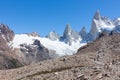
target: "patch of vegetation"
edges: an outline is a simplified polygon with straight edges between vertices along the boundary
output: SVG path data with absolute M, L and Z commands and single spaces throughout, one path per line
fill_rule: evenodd
M 58 72 L 65 70 L 68 70 L 74 67 L 72 66 L 68 67 L 55 68 L 49 71 L 50 70 L 38 72 L 31 75 L 25 76 L 28 77 L 32 77 L 38 75 L 51 73 Z M 83 65 L 81 66 L 75 66 L 78 67 L 85 67 Z
M 26 76 L 22 77 L 16 80 L 21 80 L 25 78 L 28 78 L 33 77 L 38 75 L 51 73 L 59 72 L 64 70 L 68 70 L 72 68 L 83 67 L 85 66 L 83 65 L 80 65 L 76 66 L 67 66 L 59 68 L 55 68 L 50 70 L 40 71 Z
M 13 68 L 16 68 L 24 66 L 24 65 L 20 63 L 17 59 L 12 59 L 9 61 L 13 64 Z
M 43 71 L 35 73 L 36 74 L 29 75 L 26 77 L 32 77 L 38 75 L 50 73 L 57 72 L 64 70 L 67 70 L 73 68 L 71 67 L 63 67 L 61 68 L 56 68 L 52 70 L 48 71 Z

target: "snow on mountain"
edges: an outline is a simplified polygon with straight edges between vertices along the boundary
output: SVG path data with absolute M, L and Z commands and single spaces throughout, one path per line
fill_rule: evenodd
M 89 42 L 94 41 L 103 31 L 108 32 L 108 33 L 112 31 L 117 32 L 119 32 L 120 34 L 120 18 L 118 18 L 114 20 L 113 21 L 106 17 L 103 17 L 101 16 L 99 11 L 97 11 L 94 16 L 92 22 L 92 24 L 91 29 L 89 33 L 87 33 L 85 27 L 83 27 L 79 33 L 71 29 L 70 25 L 68 24 L 65 29 L 62 36 L 60 36 L 55 32 L 51 32 L 45 37 L 47 38 L 43 38 L 35 35 L 38 35 L 35 33 L 31 35 L 32 34 L 23 34 L 15 35 L 12 45 L 15 48 L 19 48 L 21 47 L 20 44 L 25 44 L 30 45 L 28 44 L 33 44 L 34 40 L 39 40 L 42 45 L 46 48 L 50 50 L 52 50 L 56 52 L 54 53 L 61 55 L 59 56 L 65 55 L 69 55 L 74 54 L 77 50 L 79 48 L 84 45 L 85 45 Z
M 101 17 L 101 23 L 100 27 L 103 29 L 110 30 L 110 31 L 114 29 L 115 27 L 115 26 L 111 20 L 109 18 L 105 17 Z
M 120 25 L 119 25 L 115 27 L 113 31 L 115 33 L 120 33 Z
M 108 18 L 107 17 L 103 17 L 101 16 L 99 11 L 97 11 L 94 16 L 93 20 L 92 21 L 92 25 L 90 33 L 92 36 L 92 40 L 95 40 L 99 35 L 102 31 L 108 31 L 108 32 L 113 30 L 115 27 L 115 26 L 112 21 Z
M 8 55 L 9 55 L 14 58 L 21 62 L 26 63 L 24 64 L 29 64 L 37 62 L 44 60 L 51 59 L 66 55 L 71 55 L 77 52 L 78 49 L 83 46 L 92 41 L 93 41 L 100 36 L 110 33 L 110 34 L 119 33 L 120 33 L 120 18 L 118 18 L 114 20 L 110 20 L 109 18 L 101 16 L 99 11 L 97 11 L 94 16 L 92 22 L 91 29 L 89 33 L 87 33 L 85 27 L 82 28 L 80 32 L 77 32 L 73 30 L 70 26 L 71 25 L 67 25 L 64 31 L 62 36 L 60 36 L 55 32 L 54 31 L 49 33 L 46 37 L 40 37 L 40 35 L 35 32 L 26 34 L 14 34 L 14 32 L 13 31 L 9 29 L 9 27 L 3 24 L 0 24 L 0 49 L 1 51 L 5 51 L 5 54 Z M 6 53 L 7 50 L 7 54 Z
M 55 41 L 50 40 L 46 38 L 41 38 L 39 39 L 44 46 L 49 49 L 52 50 L 56 51 L 56 54 L 59 54 L 60 56 L 65 55 L 73 55 L 71 54 L 75 53 L 75 49 L 72 47 L 68 45 L 63 42 Z
M 113 24 L 116 26 L 120 25 L 120 18 L 116 18 L 118 19 L 113 20 Z
M 55 53 L 61 55 L 59 56 L 67 55 L 71 55 L 75 53 L 79 47 L 85 45 L 85 42 L 84 44 L 80 44 L 80 42 L 79 41 L 75 43 L 74 42 L 72 46 L 68 46 L 70 45 L 64 43 L 64 42 L 57 41 L 53 41 L 47 38 L 36 37 L 27 35 L 28 34 L 17 34 L 17 36 L 16 34 L 12 43 L 12 46 L 15 48 L 20 48 L 21 46 L 19 45 L 23 44 L 27 44 L 28 45 L 33 44 L 34 40 L 36 40 L 36 39 L 40 41 L 43 46 L 50 50 L 53 50 L 57 52 Z
M 70 25 L 68 25 L 70 24 L 66 25 L 66 27 L 64 31 L 63 35 L 60 39 L 60 41 L 62 41 L 69 45 L 71 45 L 76 42 L 79 41 L 80 43 L 81 38 L 78 32 L 75 31 L 71 29 Z
M 60 36 L 54 31 L 52 32 L 50 32 L 46 37 L 50 39 L 51 40 L 56 41 L 54 40 L 59 40 Z
M 28 45 L 33 43 L 35 38 L 36 38 L 38 37 L 29 36 L 26 34 L 18 34 L 20 35 L 15 35 L 14 39 L 13 40 L 12 46 L 15 48 L 20 48 L 20 44 L 27 44 Z

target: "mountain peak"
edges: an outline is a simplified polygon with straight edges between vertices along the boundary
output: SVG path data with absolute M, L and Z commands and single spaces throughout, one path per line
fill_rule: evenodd
M 85 39 L 85 38 L 87 34 L 85 26 L 83 26 L 80 32 L 79 31 L 79 35 L 83 38 L 81 39 Z
M 99 20 L 101 19 L 100 11 L 98 10 L 95 12 L 94 19 Z
M 85 26 L 83 26 L 80 32 L 86 32 L 86 30 Z
M 54 40 L 59 40 L 60 36 L 54 31 L 53 31 L 49 33 L 46 37 L 50 39 L 51 40 L 56 41 Z
M 39 37 L 41 36 L 36 32 L 31 32 L 33 33 L 27 33 L 28 36 Z
M 85 26 L 84 25 L 79 33 L 82 38 L 82 34 L 83 35 L 87 34 Z
M 79 33 L 80 37 L 82 38 L 81 42 L 86 42 L 87 38 L 87 34 L 85 26 L 84 25 Z
M 13 40 L 14 36 L 14 32 L 13 31 L 9 29 L 9 27 L 3 24 L 0 24 L 0 35 L 5 41 L 9 42 Z
M 72 45 L 72 43 L 77 41 L 77 39 L 78 41 L 80 37 L 78 32 L 75 31 L 71 29 L 70 25 L 68 24 L 67 24 L 65 29 L 64 32 L 63 37 L 62 35 L 61 40 L 70 45 Z
M 68 35 L 71 31 L 71 29 L 70 24 L 67 24 L 64 32 L 65 34 L 68 33 Z
M 110 19 L 106 17 L 102 17 L 100 14 L 99 10 L 97 11 L 96 12 L 92 21 L 92 24 L 91 28 L 90 33 L 92 36 L 94 41 L 97 37 L 98 39 L 99 34 L 103 32 L 104 31 L 108 32 L 108 33 L 114 29 L 115 27 L 115 25 L 113 24 L 117 24 L 118 26 L 118 22 L 114 23 L 115 22 L 114 20 L 114 22 L 110 20 Z

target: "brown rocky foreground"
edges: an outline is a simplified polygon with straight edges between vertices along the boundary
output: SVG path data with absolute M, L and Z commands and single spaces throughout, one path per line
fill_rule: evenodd
M 83 47 L 78 50 L 77 54 L 69 56 L 65 56 L 60 58 L 51 60 L 43 61 L 23 67 L 15 69 L 5 70 L 1 70 L 0 73 L 0 80 L 120 80 L 120 34 L 104 35 L 103 33 L 100 38 L 91 43 L 87 43 L 89 44 Z

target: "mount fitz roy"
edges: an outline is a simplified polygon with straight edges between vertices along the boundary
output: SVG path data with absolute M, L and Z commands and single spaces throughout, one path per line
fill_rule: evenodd
M 86 28 L 84 27 L 82 28 L 80 32 L 77 32 L 72 29 L 71 28 L 69 24 L 68 25 L 67 24 L 62 36 L 58 35 L 55 31 L 51 32 L 45 37 L 41 37 L 36 33 L 35 32 L 26 34 L 15 34 L 11 29 L 10 31 L 9 27 L 3 24 L 0 25 L 0 54 L 1 54 L 0 56 L 2 60 L 0 60 L 0 64 L 2 64 L 0 67 L 0 68 L 5 69 L 3 68 L 19 67 L 15 65 L 18 64 L 19 64 L 19 66 L 38 62 L 44 60 L 56 58 L 61 57 L 59 56 L 70 55 L 75 54 L 79 48 L 85 45 L 90 42 L 94 41 L 95 40 L 104 32 L 111 34 L 112 33 L 120 33 L 120 18 L 118 18 L 114 20 L 110 20 L 109 18 L 101 16 L 99 11 L 97 11 L 94 16 L 92 22 L 91 29 L 89 33 L 86 32 Z M 17 61 L 16 62 L 12 62 L 13 59 Z M 12 67 L 11 65 L 12 63 Z M 2 62 L 3 61 L 5 62 Z

